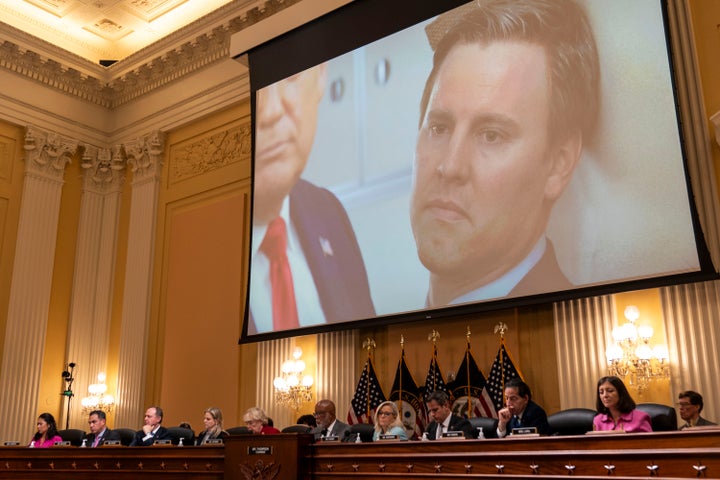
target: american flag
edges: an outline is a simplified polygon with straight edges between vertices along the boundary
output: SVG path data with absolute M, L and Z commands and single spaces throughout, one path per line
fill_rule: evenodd
M 378 381 L 371 358 L 368 358 L 366 362 L 359 380 L 355 393 L 351 402 L 351 406 L 348 412 L 347 419 L 348 424 L 367 423 L 373 424 L 374 410 L 378 405 L 386 400 L 386 398 Z
M 506 382 L 512 378 L 518 377 L 522 379 L 522 375 L 512 360 L 510 355 L 507 350 L 503 339 L 502 338 L 500 348 L 490 370 L 490 374 L 486 385 L 486 389 L 489 395 L 492 400 L 496 410 L 502 409 L 504 405 L 504 386 Z
M 394 380 L 389 399 L 397 404 L 402 417 L 401 420 L 409 438 L 417 438 L 421 437 L 424 430 L 425 407 L 422 398 L 420 390 L 406 363 L 403 349 Z
M 442 391 L 450 395 L 450 392 L 445 382 L 437 361 L 437 347 L 434 345 L 433 354 L 430 363 L 429 369 L 426 378 L 424 390 L 424 396 L 426 402 L 428 397 L 433 391 Z
M 464 357 L 458 369 L 455 380 L 448 385 L 456 401 L 455 402 L 463 413 L 468 416 L 497 418 L 497 411 L 486 387 L 487 383 L 486 378 L 478 366 L 468 343 Z

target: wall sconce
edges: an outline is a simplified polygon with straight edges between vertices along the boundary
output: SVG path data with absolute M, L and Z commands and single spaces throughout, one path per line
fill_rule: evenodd
M 303 404 L 309 402 L 312 398 L 312 392 L 311 388 L 314 382 L 313 376 L 304 374 L 305 367 L 305 362 L 301 360 L 302 350 L 300 347 L 295 347 L 293 351 L 293 359 L 285 361 L 281 366 L 281 375 L 276 377 L 273 382 L 275 393 L 275 401 L 279 404 L 293 409 L 297 411 Z
M 81 399 L 82 410 L 84 414 L 88 414 L 94 410 L 100 410 L 108 413 L 112 411 L 115 403 L 114 397 L 107 393 L 107 385 L 105 384 L 106 376 L 102 371 L 97 377 L 98 383 L 92 384 L 88 386 L 89 396 L 85 397 Z
M 624 312 L 627 322 L 620 326 L 614 328 L 612 332 L 614 343 L 607 347 L 606 352 L 609 374 L 623 378 L 629 385 L 635 386 L 640 394 L 647 388 L 652 380 L 663 378 L 669 378 L 669 357 L 667 345 L 650 346 L 650 341 L 654 332 L 651 326 L 647 325 L 636 326 L 635 322 L 639 319 L 640 313 L 636 306 L 627 306 Z

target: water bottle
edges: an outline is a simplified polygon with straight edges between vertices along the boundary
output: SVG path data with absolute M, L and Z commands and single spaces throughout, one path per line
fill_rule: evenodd
M 178 445 L 179 447 L 183 447 L 184 446 L 183 441 L 183 437 L 180 437 Z
M 429 441 L 428 437 L 427 432 L 423 432 L 423 434 L 421 440 L 422 441 Z
M 359 431 L 356 435 L 355 443 L 362 443 L 361 437 Z
M 83 448 L 87 447 L 87 440 L 88 439 L 84 438 L 82 440 L 81 448 Z
M 478 433 L 477 439 L 485 439 L 485 437 L 483 432 L 483 428 L 481 427 L 477 427 Z
M 30 442 L 29 448 L 35 448 L 35 441 L 33 441 L 35 440 L 31 441 L 31 444 Z

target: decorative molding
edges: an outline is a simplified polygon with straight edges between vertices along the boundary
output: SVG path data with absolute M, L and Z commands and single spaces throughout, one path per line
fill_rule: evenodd
M 160 174 L 165 143 L 165 135 L 161 132 L 155 131 L 145 137 L 129 141 L 125 145 L 125 151 L 127 155 L 127 162 L 130 167 L 133 174 L 133 184 L 135 185 L 145 180 L 157 178 Z
M 251 151 L 251 131 L 249 119 L 247 121 L 223 131 L 211 133 L 194 141 L 177 145 L 172 148 L 171 161 L 169 172 L 169 183 L 173 184 L 223 167 L 249 158 Z
M 216 63 L 229 58 L 230 39 L 233 34 L 255 24 L 302 0 L 267 0 L 260 6 L 255 6 L 235 17 L 230 17 L 238 8 L 239 2 L 235 2 L 194 23 L 117 63 L 108 68 L 103 68 L 1 22 L 0 37 L 0 69 L 8 70 L 61 92 L 109 109 L 116 108 Z M 29 44 L 38 51 L 18 45 L 16 37 L 23 39 L 23 44 Z M 197 25 L 203 26 L 207 29 L 199 34 Z M 231 18 L 218 26 L 223 16 Z M 45 58 L 41 52 L 45 52 L 53 58 Z M 158 51 L 158 46 L 166 46 L 165 50 Z
M 82 155 L 81 167 L 85 170 L 84 181 L 85 190 L 100 194 L 116 191 L 120 191 L 125 178 L 124 172 L 125 168 L 126 157 L 123 145 L 117 145 L 112 150 L 107 148 L 99 148 L 92 146 L 86 146 Z

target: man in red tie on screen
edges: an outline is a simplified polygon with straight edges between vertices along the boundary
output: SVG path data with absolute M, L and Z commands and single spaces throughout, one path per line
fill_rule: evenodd
M 256 105 L 256 133 L 250 301 L 248 333 L 263 333 L 334 322 L 369 318 L 375 315 L 364 264 L 353 228 L 344 208 L 333 194 L 300 178 L 310 155 L 317 125 L 318 106 L 323 95 L 326 81 L 326 64 L 312 68 L 259 90 Z

